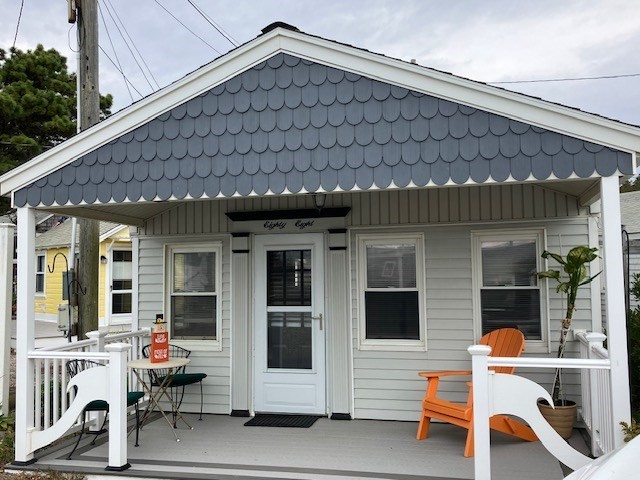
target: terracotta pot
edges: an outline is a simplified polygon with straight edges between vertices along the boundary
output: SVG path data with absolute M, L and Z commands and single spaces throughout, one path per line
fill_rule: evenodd
M 577 406 L 575 402 L 571 401 L 566 401 L 562 404 L 556 405 L 554 409 L 545 401 L 539 401 L 538 406 L 541 413 L 546 420 L 563 439 L 569 439 L 572 434 L 573 427 L 575 423 L 577 415 Z

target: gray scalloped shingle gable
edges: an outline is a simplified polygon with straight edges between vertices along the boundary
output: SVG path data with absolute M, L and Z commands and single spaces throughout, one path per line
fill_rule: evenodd
M 566 178 L 573 174 L 583 178 L 633 172 L 631 155 L 476 109 L 281 53 L 217 86 L 16 192 L 15 206 L 118 202 L 191 197 L 195 198 L 272 193 L 325 191 L 396 187 L 439 185 L 452 181 L 456 184 L 514 180 Z

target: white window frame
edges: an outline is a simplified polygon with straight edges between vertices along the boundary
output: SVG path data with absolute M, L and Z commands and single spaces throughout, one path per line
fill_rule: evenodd
M 356 235 L 357 251 L 357 270 L 359 334 L 358 349 L 363 350 L 400 351 L 426 351 L 426 309 L 424 300 L 425 278 L 424 247 L 425 242 L 423 233 L 381 233 L 379 234 L 362 234 Z M 414 244 L 416 249 L 416 288 L 392 289 L 396 291 L 418 291 L 419 340 L 385 339 L 366 339 L 366 315 L 365 294 L 367 290 L 367 272 L 366 249 L 368 245 L 388 245 L 391 244 Z
M 119 251 L 132 251 L 131 245 L 116 245 L 108 253 L 108 263 L 106 271 L 107 279 L 105 287 L 106 287 L 105 315 L 108 319 L 108 324 L 113 325 L 128 324 L 132 322 L 132 317 L 134 308 L 133 299 L 133 254 L 132 257 L 132 288 L 123 290 L 113 290 L 112 286 L 113 282 L 113 267 L 114 263 L 113 256 L 114 252 Z M 131 293 L 132 297 L 132 313 L 116 314 L 112 313 L 113 301 L 113 293 Z
M 481 231 L 471 231 L 472 241 L 473 297 L 473 310 L 475 338 L 478 342 L 482 334 L 481 288 L 483 288 L 482 271 L 482 253 L 481 246 L 483 241 L 532 240 L 536 241 L 536 271 L 546 271 L 546 263 L 541 256 L 546 247 L 546 233 L 544 229 L 526 229 L 479 230 Z M 540 292 L 540 322 L 541 340 L 526 340 L 526 352 L 531 353 L 549 353 L 550 349 L 549 340 L 549 314 L 548 283 L 546 279 L 538 279 L 538 288 Z
M 216 242 L 192 244 L 171 244 L 165 245 L 165 293 L 164 316 L 168 329 L 170 342 L 177 345 L 190 349 L 198 349 L 206 346 L 207 350 L 222 351 L 222 295 L 223 291 L 222 278 L 222 242 L 216 241 Z M 215 291 L 209 295 L 216 296 L 216 339 L 172 339 L 173 320 L 171 317 L 171 304 L 173 284 L 173 273 L 174 268 L 173 259 L 173 253 L 215 253 Z M 198 292 L 197 296 L 203 295 Z
M 35 296 L 40 297 L 46 297 L 46 281 L 47 261 L 47 257 L 46 252 L 40 252 L 36 254 L 35 269 L 36 269 L 35 273 L 36 279 L 36 289 L 37 287 L 37 279 L 38 275 L 42 275 L 43 280 L 42 283 L 42 291 L 35 290 Z M 38 260 L 41 256 L 43 259 L 43 270 L 41 271 L 38 270 Z

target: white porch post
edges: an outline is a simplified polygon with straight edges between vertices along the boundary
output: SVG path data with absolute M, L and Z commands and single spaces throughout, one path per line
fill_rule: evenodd
M 35 461 L 30 446 L 30 432 L 34 427 L 34 373 L 33 362 L 28 359 L 27 355 L 34 347 L 35 314 L 34 297 L 36 288 L 35 279 L 35 211 L 27 207 L 17 208 L 17 230 L 18 234 L 17 263 L 17 328 L 16 351 L 16 393 L 15 434 L 15 464 L 28 464 Z
M 602 208 L 603 230 L 603 248 L 605 283 L 606 315 L 608 340 L 608 350 L 611 364 L 612 420 L 614 431 L 614 439 L 616 448 L 623 445 L 623 434 L 619 426 L 620 421 L 630 422 L 630 394 L 628 368 L 627 341 L 623 270 L 620 201 L 618 176 L 602 177 L 600 183 Z
M 0 291 L 0 331 L 1 339 L 0 344 L 3 349 L 0 358 L 0 371 L 2 375 L 1 381 L 2 385 L 0 392 L 0 408 L 3 414 L 9 414 L 10 354 L 12 288 L 13 280 L 13 264 L 14 236 L 15 226 L 10 223 L 2 223 L 0 226 L 0 285 L 4 283 L 4 287 Z
M 490 347 L 483 345 L 474 345 L 467 348 L 472 357 L 473 389 L 473 427 L 474 449 L 474 476 L 475 480 L 491 480 L 490 440 L 490 406 L 491 398 L 488 364 L 488 357 L 491 351 Z
M 109 361 L 109 436 L 108 445 L 109 457 L 107 471 L 122 471 L 128 469 L 130 465 L 127 460 L 127 424 L 126 420 L 127 414 L 127 352 L 132 346 L 124 343 L 116 343 L 104 346 L 110 356 Z

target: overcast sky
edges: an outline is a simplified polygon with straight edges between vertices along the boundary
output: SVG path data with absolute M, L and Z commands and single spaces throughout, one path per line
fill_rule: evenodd
M 431 0 L 303 1 L 237 0 L 231 1 L 191 0 L 237 41 L 243 43 L 257 36 L 263 27 L 278 20 L 295 25 L 302 31 L 405 60 L 416 59 L 417 63 L 476 80 L 487 82 L 639 74 L 625 78 L 563 82 L 507 84 L 501 86 L 633 124 L 640 125 L 640 2 L 634 0 L 578 1 L 547 1 L 489 0 L 481 1 Z M 159 85 L 163 87 L 231 49 L 231 43 L 223 37 L 185 0 L 99 0 L 106 23 L 100 18 L 100 45 L 115 62 L 110 36 L 125 74 L 142 96 L 153 92 L 133 59 L 112 19 L 120 18 Z M 75 26 L 67 23 L 67 0 L 25 0 L 16 45 L 19 49 L 30 49 L 41 43 L 48 48 L 55 48 L 67 56 L 70 69 L 76 70 Z M 105 55 L 100 56 L 100 87 L 102 92 L 114 95 L 114 112 L 133 103 L 122 76 Z M 13 44 L 21 0 L 0 0 L 0 47 L 7 49 Z M 160 4 L 203 39 L 197 38 L 170 15 Z M 141 96 L 131 89 L 134 101 Z M 147 74 L 156 90 L 155 81 Z

